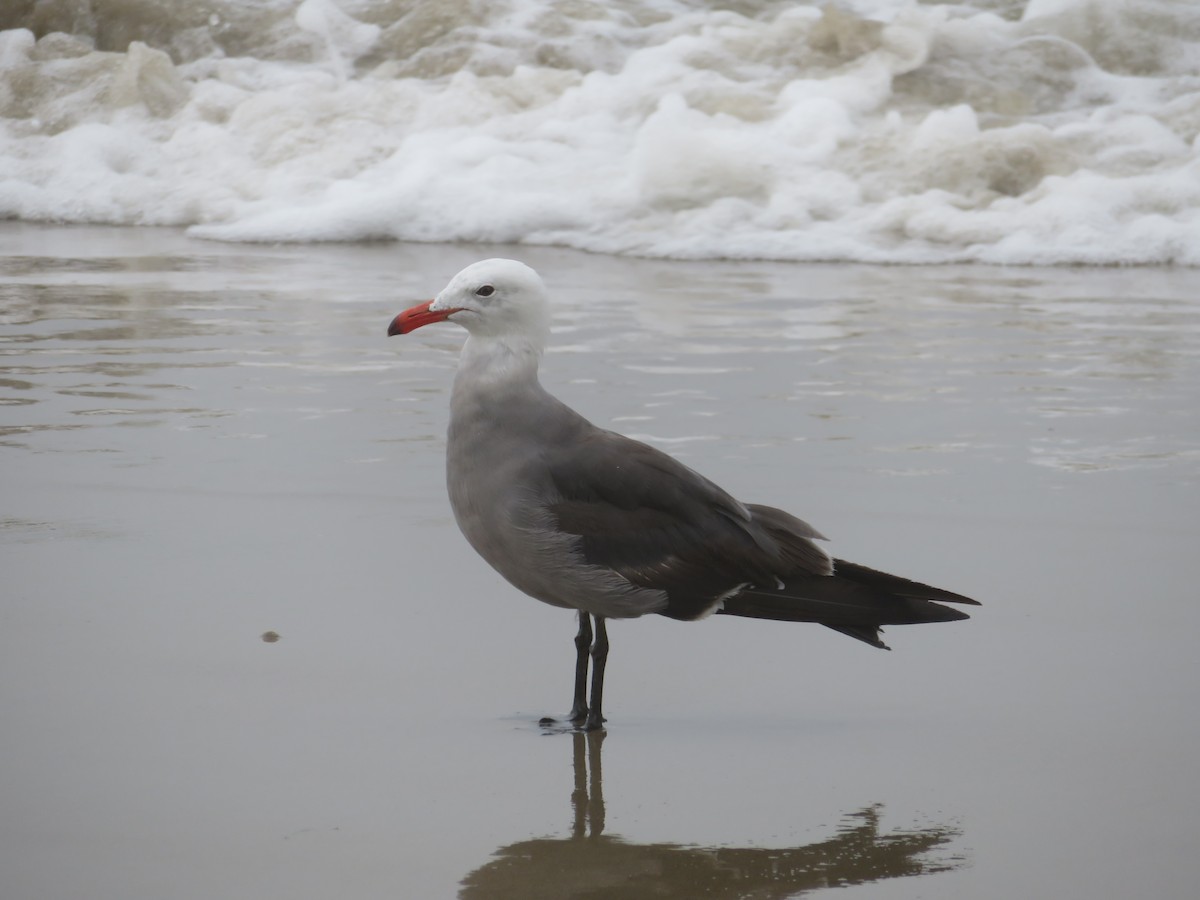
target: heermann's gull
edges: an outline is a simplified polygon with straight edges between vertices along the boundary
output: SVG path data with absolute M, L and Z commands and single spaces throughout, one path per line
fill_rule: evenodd
M 516 260 L 492 259 L 475 263 L 457 274 L 435 299 L 402 312 L 389 324 L 388 335 L 405 334 L 432 323 L 450 319 L 468 331 L 453 386 L 447 452 L 449 498 L 460 529 L 477 552 L 515 587 L 548 604 L 578 611 L 577 658 L 571 721 L 590 730 L 601 726 L 604 670 L 608 648 L 605 620 L 653 614 L 693 621 L 713 613 L 774 620 L 815 622 L 882 649 L 879 626 L 958 620 L 968 615 L 931 601 L 979 605 L 967 597 L 830 557 L 812 541 L 824 538 L 812 526 L 776 508 L 740 502 L 677 460 L 645 444 L 597 427 L 545 391 L 538 381 L 538 365 L 550 330 L 546 288 L 535 271 Z M 589 647 L 592 664 L 590 705 L 586 691 Z

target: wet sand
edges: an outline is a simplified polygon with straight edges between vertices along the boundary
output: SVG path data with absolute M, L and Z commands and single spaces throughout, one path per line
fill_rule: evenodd
M 1192 897 L 1199 873 L 1193 845 L 1200 826 L 1196 557 L 1200 517 L 1200 271 L 917 268 L 621 260 L 542 248 L 394 245 L 245 246 L 195 241 L 174 230 L 60 228 L 0 223 L 0 759 L 0 894 L 22 900 L 254 897 L 791 897 L 838 885 L 841 897 Z M 817 627 L 722 619 L 687 625 L 655 618 L 612 625 L 605 739 L 539 731 L 537 718 L 569 706 L 573 618 L 515 593 L 470 553 L 450 518 L 441 475 L 447 397 L 461 332 L 449 326 L 389 340 L 383 334 L 392 314 L 437 290 L 460 266 L 486 255 L 517 255 L 543 272 L 558 302 L 554 346 L 543 367 L 546 385 L 597 422 L 657 443 L 748 501 L 775 503 L 816 524 L 838 555 L 974 595 L 985 603 L 970 622 L 888 630 L 889 654 Z

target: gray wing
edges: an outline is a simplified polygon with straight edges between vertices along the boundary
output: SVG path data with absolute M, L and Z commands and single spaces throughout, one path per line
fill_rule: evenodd
M 829 574 L 829 558 L 809 540 L 820 535 L 808 525 L 777 509 L 743 505 L 707 479 L 661 451 L 615 433 L 593 428 L 567 445 L 545 451 L 543 458 L 555 494 L 546 506 L 560 531 L 578 537 L 578 548 L 587 563 L 611 569 L 634 584 L 665 592 L 669 603 L 662 615 L 689 620 L 710 613 L 721 599 L 748 585 L 774 588 L 794 573 Z

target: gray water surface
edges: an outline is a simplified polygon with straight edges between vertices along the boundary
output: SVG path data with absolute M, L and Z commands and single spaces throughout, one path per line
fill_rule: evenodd
M 1196 634 L 1200 632 L 1200 273 L 1193 270 L 923 268 L 635 261 L 532 248 L 374 244 L 271 247 L 198 242 L 172 230 L 61 228 L 0 223 L 0 893 L 14 900 L 210 900 L 214 898 L 793 897 L 841 886 L 840 897 L 1192 897 L 1200 874 Z M 472 555 L 450 518 L 441 473 L 447 397 L 462 332 L 448 324 L 390 340 L 383 335 L 393 314 L 434 294 L 459 267 L 487 255 L 516 255 L 541 270 L 557 300 L 555 338 L 543 368 L 546 385 L 595 421 L 657 444 L 744 499 L 783 506 L 829 534 L 836 555 L 971 594 L 985 603 L 968 622 L 887 630 L 888 654 L 818 627 L 723 619 L 685 625 L 658 618 L 612 624 L 605 738 L 541 732 L 536 720 L 570 705 L 573 618 L 518 594 Z

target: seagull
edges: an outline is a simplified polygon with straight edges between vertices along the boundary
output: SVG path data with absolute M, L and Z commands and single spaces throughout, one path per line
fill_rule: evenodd
M 446 458 L 449 500 L 459 528 L 475 551 L 515 588 L 549 605 L 577 611 L 576 658 L 571 724 L 587 732 L 603 728 L 603 686 L 609 644 L 605 621 L 655 614 L 689 622 L 717 614 L 779 621 L 814 622 L 883 650 L 880 626 L 961 620 L 969 616 L 942 603 L 979 605 L 969 597 L 830 557 L 815 541 L 825 539 L 814 527 L 777 507 L 741 502 L 678 460 L 651 446 L 596 426 L 545 390 L 537 374 L 550 331 L 550 305 L 544 282 L 532 268 L 514 259 L 486 259 L 461 270 L 434 299 L 400 312 L 389 324 L 388 336 L 403 335 L 436 322 L 451 321 L 468 331 L 452 388 Z

